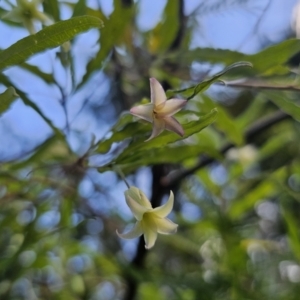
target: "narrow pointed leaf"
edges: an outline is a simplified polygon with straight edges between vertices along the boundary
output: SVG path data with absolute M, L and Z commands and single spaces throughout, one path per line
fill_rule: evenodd
M 271 101 L 276 105 L 283 111 L 292 116 L 295 120 L 300 121 L 300 108 L 299 104 L 297 100 L 298 96 L 295 97 L 292 93 L 287 92 L 269 91 L 263 91 L 262 93 L 261 91 L 261 96 L 266 99 Z
M 132 19 L 132 9 L 123 7 L 119 0 L 114 2 L 115 8 L 109 19 L 105 21 L 105 26 L 101 32 L 100 39 L 99 38 L 100 50 L 95 57 L 88 63 L 86 68 L 86 72 L 81 81 L 78 85 L 78 89 L 87 82 L 90 77 L 94 71 L 99 70 L 103 67 L 102 63 L 106 58 L 122 36 L 127 26 L 126 26 Z
M 243 132 L 242 132 L 241 128 L 237 123 L 235 119 L 226 111 L 226 107 L 225 107 L 220 104 L 214 102 L 210 97 L 205 94 L 201 95 L 201 101 L 197 101 L 196 105 L 199 107 L 199 110 L 205 112 L 205 111 L 209 111 L 215 107 L 217 107 L 218 111 L 218 117 L 215 123 L 215 125 L 218 129 L 226 134 L 227 138 L 235 144 L 241 146 L 244 142 Z
M 7 110 L 13 101 L 18 98 L 18 95 L 13 87 L 8 87 L 4 92 L 0 94 L 0 115 Z
M 178 15 L 179 9 L 179 1 L 168 0 L 165 7 L 164 14 L 160 21 L 151 32 L 149 43 L 149 48 L 152 53 L 154 53 L 166 51 L 172 47 L 172 44 L 176 38 L 176 34 L 178 33 L 178 29 L 180 25 L 179 14 Z
M 214 64 L 220 64 L 228 65 L 238 61 L 249 61 L 253 66 L 253 68 L 246 71 L 248 75 L 263 74 L 286 74 L 290 72 L 290 67 L 285 63 L 300 51 L 300 39 L 289 39 L 275 45 L 270 46 L 255 54 L 245 54 L 240 52 L 228 50 L 208 48 L 197 48 L 187 53 L 185 49 L 167 56 L 166 58 L 170 63 L 175 62 L 183 66 L 190 65 L 193 61 L 204 62 L 208 62 Z
M 185 133 L 183 138 L 172 132 L 165 131 L 157 137 L 145 143 L 145 135 L 147 135 L 151 129 L 151 124 L 149 124 L 138 122 L 129 123 L 124 129 L 119 132 L 114 133 L 112 137 L 107 140 L 103 141 L 106 149 L 114 142 L 119 141 L 123 139 L 135 137 L 129 146 L 112 161 L 97 169 L 101 172 L 111 168 L 112 164 L 122 165 L 122 171 L 131 169 L 131 166 L 139 166 L 148 165 L 160 160 L 160 154 L 162 154 L 166 161 L 175 162 L 182 158 L 182 159 L 187 158 L 189 154 L 185 155 L 184 153 L 177 155 L 178 159 L 171 154 L 170 156 L 163 152 L 165 146 L 167 145 L 186 138 L 200 131 L 215 121 L 218 113 L 214 108 L 211 112 L 201 117 L 197 120 L 192 121 L 182 125 Z M 211 150 L 209 150 L 202 147 L 198 147 L 199 153 Z M 194 155 L 198 150 L 194 147 L 190 146 L 193 150 L 190 155 Z M 176 154 L 176 150 L 170 149 L 170 153 Z M 101 142 L 98 149 L 102 151 Z M 218 157 L 218 152 L 213 155 Z M 181 114 L 190 113 L 185 111 Z
M 132 172 L 138 168 L 144 166 L 167 163 L 184 163 L 188 159 L 192 159 L 202 154 L 205 154 L 216 159 L 221 161 L 223 157 L 214 147 L 206 145 L 180 145 L 176 147 L 173 145 L 158 148 L 139 151 L 135 153 L 131 156 L 124 158 L 117 159 L 116 163 L 122 170 L 124 174 Z M 101 172 L 106 170 L 106 166 L 99 169 Z M 107 166 L 107 170 L 111 170 L 111 166 Z
M 198 93 L 203 92 L 206 90 L 215 82 L 222 76 L 232 69 L 240 67 L 252 67 L 252 64 L 248 62 L 238 62 L 229 66 L 220 72 L 216 74 L 210 78 L 203 81 L 196 85 L 185 89 L 179 90 L 174 90 L 176 91 L 171 90 L 167 91 L 167 97 L 169 98 L 176 94 L 184 93 L 184 95 L 186 95 L 187 100 L 189 100 L 196 96 Z
M 82 15 L 86 14 L 87 9 L 86 5 L 85 0 L 79 0 L 75 5 L 73 10 L 73 14 L 72 17 L 82 16 Z
M 59 21 L 60 19 L 60 11 L 59 4 L 57 0 L 47 0 L 43 2 L 43 4 L 44 12 L 49 15 L 52 16 L 55 21 Z
M 281 197 L 285 200 L 281 206 L 281 210 L 283 217 L 283 219 L 286 225 L 288 236 L 288 241 L 293 251 L 298 258 L 299 260 L 300 256 L 300 246 L 299 227 L 297 218 L 295 218 L 295 214 L 293 213 L 286 203 L 288 203 L 288 197 L 284 196 L 286 197 Z
M 89 16 L 82 16 L 63 21 L 58 22 L 53 25 L 47 27 L 35 34 L 24 38 L 20 40 L 11 46 L 0 53 L 0 70 L 6 68 L 10 66 L 17 65 L 23 62 L 27 59 L 34 54 L 41 52 L 47 49 L 54 48 L 61 45 L 63 43 L 70 40 L 80 33 L 88 30 L 92 28 L 98 28 L 102 27 L 102 21 L 97 18 Z
M 242 218 L 245 214 L 254 209 L 255 205 L 263 199 L 267 199 L 271 197 L 276 193 L 276 186 L 278 186 L 277 180 L 282 178 L 286 171 L 284 168 L 280 168 L 268 176 L 265 180 L 260 180 L 258 184 L 253 188 L 249 191 L 243 195 L 239 195 L 235 200 L 233 200 L 228 210 L 228 214 L 229 214 L 231 218 L 236 219 Z
M 192 121 L 186 124 L 182 124 L 184 131 L 184 135 L 185 136 L 181 137 L 174 133 L 173 132 L 165 131 L 160 135 L 154 139 L 144 143 L 144 137 L 141 139 L 139 139 L 133 143 L 123 152 L 121 156 L 125 156 L 132 152 L 139 151 L 143 149 L 158 148 L 174 142 L 180 140 L 184 139 L 200 131 L 209 125 L 214 122 L 218 114 L 217 109 L 213 109 L 210 113 L 200 117 L 199 120 Z
M 37 76 L 45 82 L 49 84 L 55 84 L 56 82 L 53 76 L 54 75 L 50 73 L 46 73 L 42 71 L 37 67 L 33 65 L 31 65 L 27 63 L 23 63 L 18 66 L 25 70 Z
M 22 100 L 24 104 L 30 107 L 38 113 L 41 117 L 49 126 L 53 131 L 57 135 L 62 137 L 63 135 L 61 131 L 56 127 L 55 127 L 50 119 L 44 115 L 44 114 L 38 106 L 27 97 L 25 93 L 20 90 L 17 90 L 17 94 L 19 95 Z M 3 74 L 0 73 L 0 82 L 8 86 L 12 85 L 11 81 Z

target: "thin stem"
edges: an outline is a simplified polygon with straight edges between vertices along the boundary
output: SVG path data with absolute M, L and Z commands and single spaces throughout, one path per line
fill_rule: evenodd
M 130 189 L 130 186 L 125 177 L 120 167 L 115 166 L 114 169 L 120 176 L 125 183 L 128 189 Z

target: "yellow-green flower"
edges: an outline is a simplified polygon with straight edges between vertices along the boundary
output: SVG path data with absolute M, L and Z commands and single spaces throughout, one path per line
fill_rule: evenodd
M 151 135 L 147 141 L 157 136 L 165 129 L 176 133 L 181 136 L 184 136 L 184 131 L 180 123 L 172 116 L 176 113 L 181 110 L 183 106 L 187 103 L 187 100 L 177 99 L 175 98 L 167 100 L 167 98 L 164 90 L 160 83 L 154 78 L 150 78 L 151 102 L 150 104 L 136 106 L 131 109 L 130 113 L 153 124 L 153 130 Z
M 32 34 L 36 33 L 36 31 L 34 25 L 34 21 L 37 20 L 46 25 L 50 25 L 54 23 L 53 22 L 47 15 L 40 11 L 39 12 L 38 6 L 40 5 L 41 1 L 42 0 L 34 0 L 30 1 L 24 0 L 16 0 L 17 2 L 17 6 L 13 8 L 10 12 L 6 13 L 2 18 L 4 19 L 11 20 L 11 21 L 21 23 L 26 27 L 30 34 Z
M 149 249 L 153 247 L 157 238 L 157 233 L 163 234 L 167 234 L 176 233 L 178 225 L 174 223 L 166 217 L 172 210 L 174 202 L 174 196 L 171 190 L 170 192 L 170 196 L 167 202 L 163 205 L 157 208 L 153 208 L 150 202 L 142 191 L 135 187 L 131 186 L 125 193 L 126 202 L 133 214 L 137 221 L 135 225 L 129 232 L 121 234 L 117 231 L 118 236 L 125 239 L 131 239 L 136 238 L 144 234 L 145 244 L 146 249 Z

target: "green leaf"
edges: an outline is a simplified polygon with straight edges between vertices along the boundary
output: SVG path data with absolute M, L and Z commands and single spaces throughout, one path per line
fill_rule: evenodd
M 55 21 L 59 21 L 60 19 L 60 12 L 59 5 L 57 0 L 46 0 L 44 1 L 43 2 L 44 12 L 49 15 L 52 16 Z
M 158 23 L 154 29 L 150 31 L 150 47 L 153 52 L 166 51 L 174 40 L 178 31 L 179 25 L 180 20 L 178 19 L 179 15 L 179 2 L 177 1 L 169 0 L 167 3 L 164 11 L 164 15 L 161 22 Z
M 56 82 L 52 74 L 42 72 L 38 67 L 25 63 L 23 63 L 18 66 L 25 70 L 30 72 L 31 73 L 37 76 L 41 79 L 45 81 L 46 83 L 51 84 L 55 84 Z
M 1 114 L 7 110 L 10 106 L 13 101 L 19 97 L 19 95 L 18 95 L 13 87 L 9 87 L 1 94 L 0 95 L 0 114 Z
M 131 146 L 135 146 L 130 150 L 139 149 L 144 149 L 157 147 L 161 147 L 167 144 L 172 143 L 176 141 L 185 139 L 190 136 L 202 130 L 209 125 L 213 123 L 216 119 L 218 112 L 216 108 L 209 113 L 205 115 L 199 114 L 199 119 L 182 125 L 185 133 L 183 137 L 180 137 L 176 134 L 172 132 L 166 131 L 154 139 L 147 142 L 141 142 L 137 141 L 136 144 Z
M 170 98 L 175 94 L 184 93 L 184 95 L 189 95 L 185 97 L 189 100 L 197 95 L 198 93 L 203 92 L 209 88 L 211 84 L 212 84 L 218 80 L 218 79 L 229 71 L 235 68 L 242 67 L 252 67 L 252 64 L 248 62 L 238 62 L 229 66 L 220 72 L 216 74 L 210 78 L 203 81 L 196 85 L 185 89 L 173 91 L 174 90 L 167 91 L 167 97 Z
M 129 161 L 139 160 L 142 156 L 146 157 L 149 150 L 160 149 L 168 144 L 170 144 L 180 140 L 182 140 L 200 131 L 215 121 L 217 114 L 217 110 L 213 109 L 211 112 L 203 116 L 198 115 L 199 119 L 182 125 L 184 129 L 185 133 L 183 137 L 181 137 L 174 133 L 173 132 L 165 131 L 157 137 L 147 142 L 145 142 L 146 137 L 145 133 L 149 135 L 151 131 L 151 127 L 147 124 L 136 122 L 127 124 L 123 129 L 117 132 L 108 140 L 111 145 L 114 142 L 123 140 L 127 138 L 132 138 L 131 142 L 127 148 L 114 160 L 114 163 L 119 164 L 127 163 Z M 111 167 L 111 162 L 98 170 L 102 171 L 106 170 Z M 151 158 L 148 157 L 150 163 Z
M 291 39 L 269 47 L 253 55 L 249 55 L 234 51 L 218 49 L 206 48 L 199 48 L 186 52 L 179 52 L 169 55 L 164 59 L 168 59 L 184 66 L 189 65 L 194 61 L 203 62 L 208 62 L 216 64 L 221 63 L 226 65 L 231 64 L 237 61 L 248 61 L 254 66 L 249 73 L 253 74 L 285 74 L 291 71 L 286 65 L 287 61 L 300 51 L 300 39 Z
M 287 113 L 291 115 L 295 120 L 300 121 L 300 107 L 298 99 L 298 95 L 297 93 L 295 98 L 295 94 L 290 92 L 266 91 L 263 91 L 262 93 L 261 91 L 261 96 L 266 99 L 273 102 L 276 105 L 282 110 Z
M 250 210 L 252 210 L 255 205 L 259 202 L 266 198 L 271 196 L 276 190 L 276 186 L 273 182 L 269 180 L 265 180 L 260 183 L 256 187 L 249 190 L 246 195 L 240 197 L 240 198 L 233 202 L 229 210 L 229 215 L 234 219 L 238 219 L 243 217 L 245 213 L 246 213 Z
M 293 251 L 296 256 L 300 259 L 300 242 L 299 223 L 298 219 L 295 215 L 292 210 L 293 210 L 287 203 L 287 199 L 283 199 L 281 207 L 281 212 L 283 216 L 284 221 L 286 224 L 288 234 L 289 242 Z
M 232 202 L 228 212 L 231 218 L 235 219 L 239 219 L 243 217 L 245 213 L 246 213 L 253 209 L 256 204 L 265 199 L 272 197 L 278 190 L 278 179 L 281 183 L 286 171 L 284 167 L 278 169 L 272 173 L 267 176 L 264 181 L 263 179 L 258 180 L 256 185 L 246 189 L 245 194 L 239 196 L 236 200 Z
M 21 169 L 31 165 L 31 166 L 41 164 L 39 165 L 51 164 L 55 163 L 60 162 L 66 158 L 64 157 L 71 157 L 69 148 L 67 143 L 63 137 L 59 135 L 50 136 L 34 149 L 32 151 L 26 159 L 19 161 L 15 163 L 10 166 L 10 170 L 13 171 Z
M 19 96 L 22 100 L 25 105 L 29 106 L 39 114 L 42 118 L 49 126 L 54 132 L 56 134 L 60 136 L 64 136 L 63 135 L 59 129 L 53 125 L 52 121 L 47 117 L 46 117 L 36 104 L 29 99 L 26 95 L 25 93 L 20 90 L 17 90 L 17 92 Z M 7 86 L 12 85 L 10 80 L 4 75 L 0 73 L 0 82 Z
M 103 67 L 102 63 L 108 55 L 109 53 L 117 43 L 119 39 L 123 34 L 127 24 L 132 20 L 132 15 L 133 11 L 132 8 L 126 8 L 122 6 L 121 1 L 114 1 L 114 5 L 115 8 L 109 19 L 105 20 L 105 26 L 101 32 L 99 43 L 100 45 L 100 51 L 98 51 L 96 56 L 89 62 L 86 68 L 86 72 L 82 79 L 77 88 L 79 89 L 89 79 L 93 72 L 102 68 Z
M 103 154 L 109 151 L 113 143 L 122 141 L 129 137 L 131 135 L 129 134 L 134 134 L 140 130 L 142 130 L 142 124 L 136 124 L 136 122 L 133 122 L 133 116 L 127 113 L 122 115 L 117 123 L 111 128 L 112 135 L 111 137 L 107 139 L 101 140 L 98 144 L 97 152 Z
M 120 167 L 124 173 L 129 173 L 133 171 L 142 166 L 146 166 L 164 163 L 183 163 L 184 160 L 197 157 L 202 154 L 207 154 L 211 157 L 221 160 L 222 158 L 219 152 L 215 150 L 215 148 L 204 145 L 181 145 L 177 146 L 171 145 L 170 146 L 160 147 L 162 148 L 146 149 L 141 151 L 137 151 L 134 155 L 128 156 L 124 158 L 117 159 L 115 163 Z M 111 169 L 110 165 L 106 170 L 110 170 Z M 105 168 L 101 168 L 101 171 L 105 170 Z
M 264 112 L 266 108 L 266 101 L 259 96 L 260 94 L 256 95 L 253 99 L 253 93 L 250 91 L 245 91 L 245 92 L 241 94 L 237 100 L 239 102 L 243 101 L 244 102 L 243 106 L 247 108 L 243 110 L 240 114 L 235 120 L 236 126 L 242 130 L 244 130 L 254 122 L 256 121 L 258 117 L 260 117 L 264 116 Z
M 98 143 L 98 147 L 97 152 L 103 154 L 109 151 L 112 144 L 118 142 L 131 138 L 133 143 L 139 144 L 142 148 L 145 145 L 153 144 L 156 139 L 165 140 L 163 137 L 166 135 L 171 135 L 173 141 L 186 138 L 188 134 L 190 135 L 194 133 L 189 134 L 193 125 L 197 125 L 196 130 L 201 127 L 202 122 L 197 121 L 193 121 L 187 124 L 182 124 L 186 134 L 182 138 L 175 134 L 168 131 L 166 131 L 156 138 L 145 143 L 144 142 L 151 133 L 151 124 L 145 121 L 141 120 L 134 122 L 132 115 L 127 113 L 122 115 L 118 122 L 113 126 L 112 130 L 112 134 L 110 138 L 102 140 Z M 206 116 L 210 121 L 210 116 L 212 116 L 212 121 L 208 125 L 214 121 L 216 117 L 217 111 L 213 110 L 204 117 L 202 113 L 197 115 L 197 113 L 186 110 L 178 113 L 177 115 L 182 116 L 187 116 L 193 114 L 197 116 L 202 121 L 206 122 Z M 187 132 L 186 128 L 190 128 Z M 204 127 L 199 130 L 200 132 Z
M 209 111 L 215 107 L 217 107 L 218 111 L 218 117 L 215 123 L 215 125 L 220 131 L 224 132 L 230 141 L 239 146 L 243 144 L 244 140 L 244 138 L 243 133 L 241 129 L 233 118 L 233 117 L 228 114 L 224 107 L 212 101 L 207 95 L 203 94 L 201 97 L 202 101 L 197 101 L 196 105 L 199 107 L 200 111 L 205 111 L 203 112 Z
M 50 48 L 53 48 L 59 46 L 63 43 L 70 40 L 80 33 L 92 28 L 100 28 L 102 25 L 102 21 L 97 18 L 89 16 L 83 16 L 64 21 L 57 22 L 53 25 L 47 27 L 35 34 L 24 38 L 20 40 L 11 46 L 0 53 L 0 70 L 6 68 L 10 66 L 17 65 L 23 62 L 27 59 L 32 55 Z
M 74 17 L 81 16 L 86 14 L 87 9 L 86 5 L 85 0 L 79 0 L 75 5 L 73 10 L 73 14 L 72 17 Z
M 142 283 L 138 291 L 138 295 L 137 293 L 138 299 L 150 300 L 154 299 L 161 300 L 165 299 L 164 295 L 161 290 L 155 283 L 149 282 L 144 282 L 146 283 Z
M 275 135 L 271 135 L 264 144 L 260 146 L 259 153 L 260 160 L 263 164 L 263 160 L 272 160 L 276 155 L 280 155 L 280 158 L 284 156 L 279 154 L 284 153 L 286 149 L 288 149 L 290 143 L 293 142 L 294 138 L 294 134 L 293 134 L 292 130 L 285 130 L 288 128 L 284 128 L 286 129 L 280 131 Z

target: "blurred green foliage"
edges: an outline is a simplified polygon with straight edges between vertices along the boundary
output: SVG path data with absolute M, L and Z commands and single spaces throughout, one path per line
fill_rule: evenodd
M 289 62 L 300 50 L 300 40 L 288 38 L 253 55 L 227 50 L 207 48 L 191 48 L 191 35 L 199 30 L 192 16 L 182 16 L 182 6 L 185 1 L 169 0 L 158 23 L 149 31 L 140 30 L 135 21 L 139 14 L 139 2 L 114 0 L 111 15 L 105 14 L 101 8 L 90 7 L 87 1 L 81 0 L 75 3 L 53 0 L 45 0 L 42 8 L 56 23 L 0 52 L 0 68 L 4 69 L 13 65 L 34 75 L 48 85 L 61 88 L 57 74 L 47 72 L 38 66 L 25 62 L 31 55 L 67 42 L 79 33 L 99 26 L 101 18 L 104 27 L 99 30 L 95 52 L 86 63 L 84 74 L 76 81 L 75 53 L 61 47 L 56 63 L 70 75 L 72 84 L 71 94 L 82 90 L 88 99 L 90 89 L 89 84 L 95 74 L 104 74 L 108 80 L 109 104 L 117 113 L 115 124 L 101 139 L 91 138 L 84 153 L 75 152 L 70 143 L 66 128 L 59 127 L 22 88 L 13 88 L 13 78 L 4 70 L 0 77 L 0 82 L 4 88 L 0 96 L 0 117 L 10 112 L 9 107 L 18 97 L 47 123 L 52 133 L 31 151 L 11 159 L 0 158 L 0 299 L 104 299 L 248 300 L 253 299 L 298 300 L 300 292 L 300 156 L 299 148 L 300 116 L 298 67 L 291 66 Z M 138 181 L 139 168 L 162 165 L 168 170 L 152 188 L 153 192 L 159 189 L 164 193 L 174 190 L 176 203 L 172 217 L 180 226 L 176 235 L 160 236 L 154 248 L 146 253 L 142 262 L 137 263 L 141 250 L 136 243 L 120 241 L 114 231 L 128 222 L 128 216 L 121 209 L 118 190 L 125 188 L 112 173 L 120 169 L 133 182 Z M 190 98 L 186 108 L 176 115 L 186 132 L 182 138 L 167 130 L 150 142 L 143 142 L 151 133 L 151 124 L 137 120 L 126 111 L 138 102 L 148 103 L 149 93 L 148 77 L 156 76 L 168 91 L 168 95 Z M 222 68 L 221 72 L 198 73 L 197 79 L 191 77 L 193 63 L 209 63 L 211 69 Z M 65 6 L 71 11 L 72 19 L 65 21 L 59 21 Z M 83 192 L 86 184 L 92 186 L 90 194 Z M 3 20 L 13 30 L 18 24 Z M 152 172 L 146 179 L 155 183 Z M 1 148 L 9 147 L 1 140 Z M 253 68 L 240 68 L 250 64 Z M 73 47 L 73 41 L 65 46 Z M 60 103 L 66 109 L 65 101 Z

